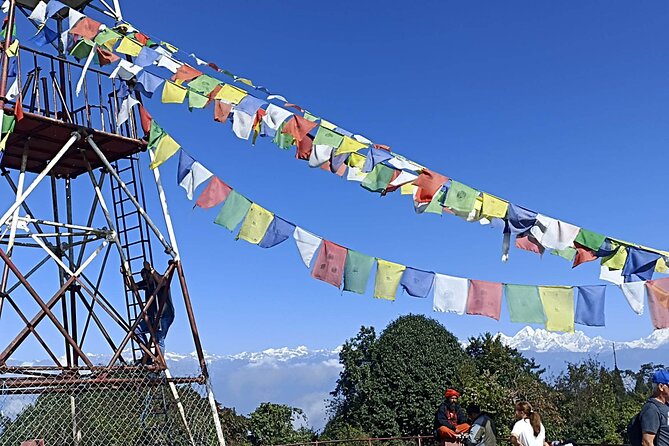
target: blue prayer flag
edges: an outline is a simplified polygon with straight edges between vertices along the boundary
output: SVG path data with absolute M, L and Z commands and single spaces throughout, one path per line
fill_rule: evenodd
M 619 245 L 615 245 L 607 238 L 595 253 L 596 257 L 607 257 L 613 255 L 620 247 Z
M 595 286 L 582 286 L 576 287 L 577 291 L 577 299 L 575 315 L 575 323 L 590 326 L 605 326 L 605 314 L 604 310 L 606 285 L 597 285 Z
M 251 95 L 246 95 L 235 108 L 235 110 L 243 111 L 244 112 L 251 116 L 255 116 L 256 113 L 261 106 L 268 103 L 265 101 L 257 98 Z
M 385 150 L 379 149 L 372 147 L 366 157 L 363 167 L 362 171 L 366 173 L 371 172 L 377 164 L 390 159 L 393 157 L 390 152 Z
M 404 272 L 401 279 L 400 284 L 405 291 L 411 296 L 423 298 L 427 297 L 433 283 L 435 274 L 432 272 L 428 272 L 408 267 L 407 267 Z
M 350 156 L 350 153 L 343 153 L 345 154 L 335 155 L 337 156 L 332 156 L 330 163 L 330 168 L 331 172 L 336 173 L 343 164 L 347 161 Z M 334 150 L 333 153 L 334 155 Z
M 639 248 L 629 247 L 628 250 L 628 254 L 622 273 L 625 278 L 625 282 L 644 281 L 651 280 L 655 267 L 657 261 L 661 256 L 658 254 L 640 249 Z
M 46 13 L 47 18 L 49 18 L 67 6 L 63 4 L 63 3 L 57 0 L 51 0 L 47 2 Z M 69 9 L 68 7 L 68 11 L 69 13 Z
M 194 164 L 195 160 L 183 150 L 180 150 L 180 154 L 177 172 L 177 184 L 181 184 L 184 179 L 188 174 L 192 168 L 193 164 Z
M 146 67 L 151 65 L 159 59 L 161 55 L 159 52 L 151 48 L 144 46 L 134 60 L 134 64 L 142 67 Z
M 163 83 L 164 79 L 143 70 L 137 77 L 136 85 L 135 89 L 143 94 L 147 97 L 151 98 L 154 93 Z
M 41 47 L 46 45 L 54 41 L 58 38 L 58 33 L 47 26 L 44 26 L 38 33 L 29 40 L 29 42 Z
M 537 213 L 519 206 L 510 203 L 508 209 L 505 228 L 505 232 L 515 234 L 522 233 L 532 228 L 536 221 Z
M 295 230 L 295 225 L 275 215 L 263 238 L 258 245 L 263 248 L 271 248 L 283 242 L 287 239 L 292 236 Z

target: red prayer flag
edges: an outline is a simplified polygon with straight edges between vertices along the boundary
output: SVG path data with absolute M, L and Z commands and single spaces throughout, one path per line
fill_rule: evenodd
M 317 124 L 302 117 L 297 115 L 293 115 L 291 119 L 286 122 L 283 127 L 282 133 L 289 134 L 294 137 L 296 141 L 300 142 L 307 136 L 308 132 L 317 126 Z
M 419 203 L 429 203 L 442 186 L 449 180 L 449 178 L 440 174 L 433 172 L 428 169 L 423 169 L 418 177 L 413 183 L 415 185 L 419 187 L 416 193 L 416 201 Z
M 202 72 L 186 64 L 184 64 L 178 68 L 177 72 L 172 76 L 171 80 L 174 81 L 180 80 L 188 82 L 202 75 Z
M 218 122 L 224 122 L 227 120 L 230 113 L 232 109 L 232 105 L 216 99 L 214 109 L 214 120 Z
M 573 264 L 573 268 L 583 263 L 584 263 L 596 260 L 598 258 L 593 250 L 587 248 L 575 242 L 575 247 L 577 251 Z
M 285 103 L 284 106 L 288 108 L 289 107 L 295 108 L 296 109 L 301 112 L 303 112 L 303 110 L 299 105 L 291 103 Z
M 149 39 L 149 37 L 144 34 L 140 32 L 138 32 L 134 34 L 134 37 L 140 44 L 145 45 L 146 45 Z
M 214 101 L 218 93 L 222 88 L 222 85 L 219 84 L 214 87 L 214 88 L 209 94 L 209 101 Z
M 214 63 L 209 62 L 208 65 L 208 66 L 216 71 L 220 71 L 219 67 Z
M 150 132 L 152 117 L 141 103 L 139 106 L 139 112 L 141 125 L 143 130 L 145 134 L 149 134 Z
M 14 109 L 14 114 L 17 122 L 21 121 L 24 117 L 24 114 L 22 104 L 22 97 L 20 94 L 16 99 L 16 101 Z
M 312 277 L 325 282 L 329 283 L 338 288 L 341 286 L 346 258 L 347 253 L 347 249 L 341 246 L 323 239 L 322 245 L 315 262 L 312 272 Z
M 296 158 L 304 160 L 308 160 L 312 151 L 313 147 L 313 141 L 311 137 L 307 135 L 308 136 L 297 142 Z
M 98 58 L 99 65 L 102 66 L 108 65 L 115 62 L 121 58 L 119 56 L 99 46 L 96 46 L 96 51 Z
M 337 171 L 336 174 L 337 175 L 341 177 L 346 173 L 347 166 L 344 164 L 342 164 Z
M 655 329 L 669 328 L 669 278 L 662 278 L 664 279 L 651 280 L 646 282 L 646 288 L 648 292 L 648 304 L 652 321 Z
M 94 40 L 98 33 L 101 23 L 94 20 L 88 17 L 85 17 L 80 20 L 68 31 L 72 34 L 77 35 L 89 40 Z
M 521 237 L 517 237 L 515 241 L 515 245 L 517 248 L 540 254 L 540 255 L 544 253 L 544 247 L 537 242 L 533 237 L 531 238 L 528 236 L 523 236 Z
M 382 144 L 374 144 L 374 147 L 378 149 L 389 151 L 390 151 L 390 146 L 389 146 Z
M 213 176 L 206 187 L 202 192 L 196 201 L 195 205 L 205 209 L 213 207 L 225 201 L 232 190 L 232 188 L 215 176 Z
M 486 316 L 494 319 L 499 320 L 501 310 L 502 292 L 502 284 L 500 283 L 475 280 L 470 280 L 466 313 L 472 315 L 477 315 Z

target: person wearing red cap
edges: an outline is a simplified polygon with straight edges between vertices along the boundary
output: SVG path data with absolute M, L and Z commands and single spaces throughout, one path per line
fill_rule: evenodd
M 460 395 L 456 390 L 449 388 L 444 393 L 445 398 L 444 402 L 440 405 L 435 416 L 434 426 L 435 428 L 435 436 L 444 443 L 449 442 L 456 442 L 460 435 L 469 431 L 471 425 L 467 424 L 467 417 L 465 412 L 458 403 Z

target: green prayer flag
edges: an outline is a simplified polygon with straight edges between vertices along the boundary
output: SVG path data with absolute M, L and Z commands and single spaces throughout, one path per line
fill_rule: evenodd
M 295 143 L 295 138 L 291 135 L 283 132 L 283 127 L 284 129 L 285 122 L 280 125 L 280 126 L 275 135 L 273 141 L 279 148 L 286 150 L 291 148 Z
M 572 287 L 560 286 L 538 286 L 540 296 L 546 317 L 546 329 L 549 331 L 570 332 L 574 332 L 574 321 L 575 317 L 574 310 L 574 296 Z
M 321 118 L 319 118 L 312 114 L 307 111 L 305 111 L 303 117 L 308 120 L 312 122 L 315 122 L 320 119 Z
M 321 125 L 318 130 L 314 139 L 313 144 L 316 145 L 325 145 L 337 148 L 340 146 L 343 141 L 343 135 L 337 133 L 324 127 Z
M 361 183 L 361 186 L 373 192 L 381 192 L 385 190 L 391 180 L 395 170 L 382 164 L 377 164 L 374 168 L 365 178 Z
M 443 197 L 445 193 L 442 189 L 435 194 L 432 199 L 428 205 L 423 212 L 430 213 L 434 213 L 440 215 L 443 213 L 443 207 L 442 203 Z
M 606 237 L 604 235 L 600 234 L 581 228 L 574 242 L 579 244 L 594 251 L 596 251 L 601 247 L 604 242 Z
M 1 130 L 2 134 L 9 133 L 13 133 L 16 122 L 15 116 L 11 115 L 8 115 L 3 113 L 2 122 L 2 128 Z
M 102 45 L 106 46 L 109 50 L 113 50 L 113 45 L 115 42 L 123 37 L 122 35 L 110 28 L 105 28 L 98 33 L 95 37 L 94 40 L 95 43 L 102 46 Z M 114 41 L 107 45 L 104 44 L 110 41 Z
M 511 322 L 518 323 L 531 323 L 542 324 L 546 321 L 539 293 L 538 287 L 529 285 L 511 285 L 507 284 L 505 287 L 505 294 Z
M 160 139 L 166 134 L 164 130 L 157 124 L 155 120 L 152 120 L 151 123 L 149 135 L 148 146 L 151 149 L 157 146 Z
M 566 247 L 565 249 L 559 250 L 553 250 L 552 249 L 551 254 L 559 256 L 569 261 L 573 261 L 577 253 L 576 249 L 572 247 Z
M 252 202 L 232 189 L 214 222 L 232 231 L 238 226 L 245 217 L 251 206 Z
M 449 208 L 459 213 L 469 214 L 473 210 L 476 203 L 476 199 L 479 192 L 472 188 L 456 181 L 452 181 L 449 189 L 446 195 L 444 206 Z
M 364 295 L 374 262 L 374 257 L 369 256 L 352 250 L 348 250 L 344 270 L 344 290 Z
M 94 43 L 86 39 L 82 39 L 71 49 L 70 53 L 73 57 L 80 61 L 87 58 L 94 46 Z
M 187 95 L 188 97 L 188 103 L 189 109 L 198 108 L 198 109 L 203 108 L 207 105 L 209 101 L 208 97 L 194 91 L 189 90 Z
M 203 74 L 190 81 L 188 84 L 188 88 L 199 93 L 207 96 L 213 91 L 215 87 L 221 84 L 219 80 L 207 75 Z

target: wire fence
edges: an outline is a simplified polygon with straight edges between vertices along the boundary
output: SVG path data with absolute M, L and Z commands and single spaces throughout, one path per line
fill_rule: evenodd
M 462 443 L 451 443 L 438 440 L 433 436 L 407 436 L 405 437 L 389 437 L 361 438 L 338 440 L 327 440 L 306 442 L 272 445 L 275 446 L 462 446 Z M 600 443 L 596 444 L 588 443 L 570 442 L 574 446 L 631 446 L 626 444 L 618 444 Z M 497 439 L 498 446 L 510 446 L 511 442 L 506 439 Z M 560 442 L 554 442 L 562 446 L 566 445 Z
M 47 376 L 20 384 L 14 382 L 11 389 L 7 387 L 0 388 L 0 446 L 86 446 L 91 445 L 194 446 L 219 444 L 205 386 L 194 379 L 167 379 L 163 373 L 127 369 L 84 376 L 78 374 L 63 378 L 62 374 L 55 380 Z M 55 381 L 37 391 L 32 386 L 50 380 Z

